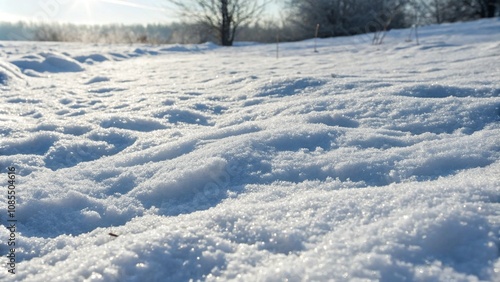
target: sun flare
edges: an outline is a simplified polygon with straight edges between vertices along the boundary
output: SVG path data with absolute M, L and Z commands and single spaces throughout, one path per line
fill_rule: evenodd
M 99 0 L 75 0 L 74 3 L 71 8 L 73 10 L 79 10 L 83 12 L 85 16 L 89 21 L 93 21 L 95 20 L 92 12 L 93 8 L 95 5 Z

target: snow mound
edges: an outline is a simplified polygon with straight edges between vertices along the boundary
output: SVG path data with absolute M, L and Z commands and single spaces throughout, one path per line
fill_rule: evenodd
M 111 117 L 105 119 L 101 121 L 100 125 L 104 128 L 118 128 L 131 130 L 135 131 L 148 132 L 167 128 L 166 126 L 159 122 L 155 120 L 151 119 L 144 119 L 124 117 Z
M 109 78 L 105 76 L 98 76 L 94 77 L 85 83 L 86 84 L 91 84 L 103 82 L 110 81 L 110 78 Z
M 0 85 L 9 86 L 7 85 L 19 83 L 22 81 L 24 81 L 24 77 L 20 70 L 14 65 L 10 63 L 0 60 Z
M 102 62 L 110 60 L 109 56 L 108 56 L 104 54 L 97 54 L 84 55 L 72 57 L 77 61 L 81 63 L 92 64 L 93 64 L 97 62 L 101 63 Z
M 171 45 L 167 47 L 163 47 L 158 50 L 161 52 L 187 52 L 206 51 L 213 50 L 219 48 L 220 46 L 212 42 L 207 42 L 202 44 L 196 45 L 178 45 L 180 44 Z
M 68 72 L 80 72 L 84 70 L 84 68 L 79 62 L 68 56 L 61 53 L 51 52 L 45 52 L 37 55 L 25 56 L 23 58 L 11 61 L 11 63 L 15 65 L 24 71 L 29 70 L 35 71 L 40 73 L 47 72 L 51 73 Z

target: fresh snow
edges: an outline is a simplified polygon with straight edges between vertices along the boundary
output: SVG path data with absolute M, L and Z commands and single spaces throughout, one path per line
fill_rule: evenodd
M 91 45 L 63 43 L 5 42 L 0 43 L 0 167 L 3 186 L 0 241 L 3 268 L 0 272 L 1 281 L 186 281 L 190 280 L 285 281 L 500 281 L 500 19 L 419 28 L 420 44 L 406 41 L 410 30 L 391 30 L 381 46 L 372 46 L 370 35 L 318 40 L 315 54 L 313 40 L 279 44 L 279 59 L 274 45 L 244 43 L 230 49 L 211 44 L 162 46 L 134 45 Z M 16 224 L 16 276 L 8 273 L 7 175 L 7 167 L 16 167 Z

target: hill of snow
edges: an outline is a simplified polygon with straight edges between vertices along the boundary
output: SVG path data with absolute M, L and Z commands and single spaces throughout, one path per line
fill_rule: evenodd
M 383 45 L 373 46 L 369 35 L 319 40 L 314 53 L 314 41 L 280 44 L 278 57 L 275 45 L 243 44 L 229 49 L 209 44 L 178 46 L 114 45 L 89 45 L 60 43 L 4 42 L 0 44 L 0 162 L 2 185 L 0 244 L 2 281 L 187 281 L 191 280 L 286 281 L 499 281 L 500 275 L 500 22 L 499 18 L 468 23 L 431 26 L 419 29 L 420 45 L 406 40 L 410 30 L 392 30 Z M 15 206 L 8 207 L 8 191 L 15 191 Z

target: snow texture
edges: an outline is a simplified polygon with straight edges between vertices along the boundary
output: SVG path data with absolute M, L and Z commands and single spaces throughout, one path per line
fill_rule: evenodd
M 1 281 L 229 281 L 500 281 L 500 20 L 493 19 L 467 23 L 431 26 L 420 29 L 420 45 L 405 41 L 410 30 L 391 30 L 382 46 L 372 46 L 370 35 L 318 40 L 315 54 L 313 41 L 280 44 L 278 60 L 275 46 L 247 43 L 231 48 L 219 48 L 213 44 L 161 46 L 135 45 L 91 45 L 59 43 L 3 42 L 0 51 L 0 165 L 6 189 L 7 167 L 17 167 L 17 274 L 0 271 Z M 0 239 L 2 266 L 8 262 L 7 194 L 3 188 Z

